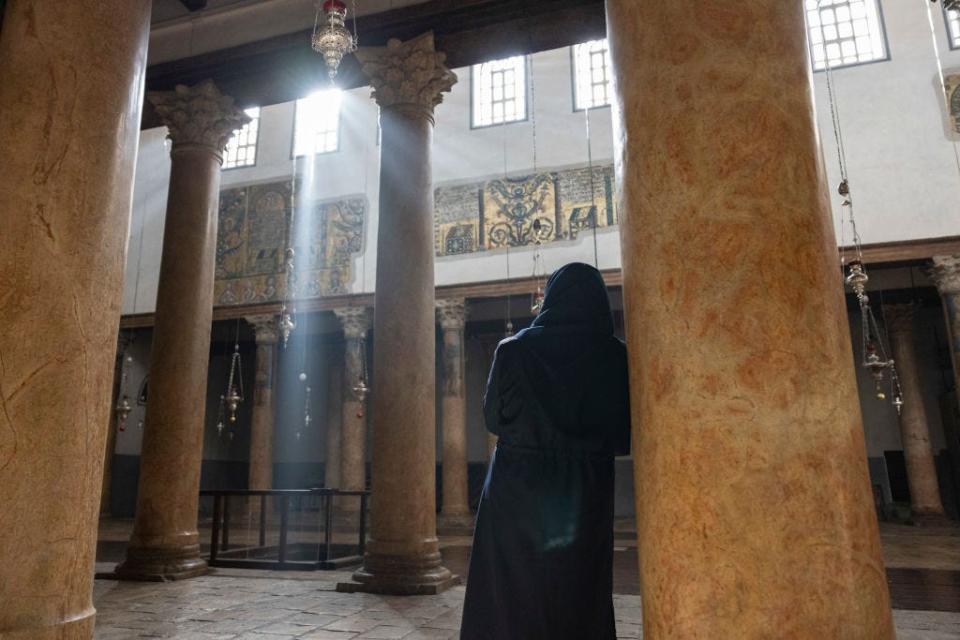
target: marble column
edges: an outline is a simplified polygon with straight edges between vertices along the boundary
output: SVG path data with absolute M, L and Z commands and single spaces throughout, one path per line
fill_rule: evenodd
M 442 566 L 436 530 L 435 464 L 436 460 L 433 198 L 431 151 L 434 109 L 457 79 L 444 65 L 445 54 L 435 51 L 432 32 L 408 41 L 390 40 L 386 48 L 361 49 L 355 54 L 374 89 L 373 96 L 380 108 L 380 202 L 374 319 L 372 494 L 371 528 L 363 567 L 354 573 L 354 582 L 341 583 L 337 589 L 399 594 L 435 593 L 455 582 L 450 572 Z
M 327 390 L 326 388 L 325 419 L 326 453 L 324 471 L 324 487 L 341 488 L 342 438 L 342 408 L 344 388 L 342 367 L 338 361 L 328 361 Z
M 171 168 L 149 374 L 150 386 L 143 437 L 135 524 L 125 560 L 117 569 L 118 576 L 125 579 L 164 580 L 186 578 L 205 573 L 206 564 L 199 555 L 197 515 L 212 314 L 218 203 L 222 152 L 233 131 L 250 119 L 210 81 L 191 87 L 180 85 L 173 91 L 148 94 L 172 141 Z
M 960 400 L 960 253 L 950 256 L 933 256 L 933 265 L 929 272 L 940 293 L 944 310 L 950 351 L 958 400 Z
M 367 433 L 366 400 L 361 398 L 354 389 L 360 381 L 363 371 L 363 343 L 372 324 L 369 309 L 360 307 L 351 307 L 333 310 L 343 327 L 345 340 L 344 355 L 344 366 L 342 372 L 341 450 L 340 473 L 340 488 L 347 490 L 362 490 L 366 488 L 366 441 Z M 359 511 L 359 501 L 355 499 L 345 499 L 339 504 L 343 511 Z
M 816 131 L 803 3 L 778 0 L 719 0 L 709 3 L 607 0 L 607 21 L 616 89 L 613 107 L 618 209 L 621 219 L 625 312 L 629 358 L 644 639 L 806 637 L 887 640 L 894 634 L 869 478 L 847 317 L 838 270 L 837 247 Z
M 899 420 L 911 499 L 911 509 L 914 519 L 921 522 L 926 519 L 940 520 L 945 516 L 939 489 L 936 468 L 930 440 L 929 428 L 922 395 L 920 377 L 916 359 L 913 328 L 914 306 L 907 304 L 896 305 L 887 305 L 884 309 L 884 316 L 903 396 L 904 403 Z
M 149 0 L 7 0 L 0 43 L 0 129 L 3 142 L 0 181 L 0 539 L 0 636 L 6 640 L 92 639 L 95 613 L 91 598 L 104 453 L 110 412 L 135 161 L 137 151 L 150 16 Z
M 272 490 L 273 468 L 273 439 L 275 418 L 273 404 L 274 368 L 278 335 L 278 318 L 272 315 L 249 316 L 245 319 L 255 331 L 256 349 L 255 362 L 256 366 L 254 394 L 252 412 L 249 457 L 248 488 L 252 490 Z M 253 502 L 259 505 L 259 499 Z
M 466 310 L 464 299 L 444 299 L 437 301 L 437 313 L 443 339 L 442 360 L 443 379 L 442 384 L 441 413 L 442 445 L 442 501 L 441 520 L 443 525 L 460 527 L 473 525 L 473 518 L 469 508 L 467 470 L 467 461 L 464 347 L 464 333 Z

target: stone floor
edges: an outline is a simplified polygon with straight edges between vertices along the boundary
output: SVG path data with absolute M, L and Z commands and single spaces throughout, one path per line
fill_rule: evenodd
M 319 640 L 358 640 L 371 639 L 435 640 L 457 638 L 464 588 L 458 587 L 438 596 L 404 597 L 384 597 L 361 594 L 341 594 L 334 591 L 335 582 L 348 573 L 300 574 L 296 575 L 221 569 L 217 574 L 175 583 L 127 583 L 104 580 L 96 580 L 94 598 L 99 612 L 96 633 L 97 640 L 115 640 L 137 638 L 170 638 L 182 640 L 285 640 L 296 638 Z M 960 617 L 959 613 L 895 610 L 899 640 L 943 640 L 960 638 Z M 614 601 L 618 638 L 642 638 L 639 596 L 615 595 Z
M 293 638 L 348 640 L 379 639 L 456 639 L 465 589 L 458 587 L 438 596 L 408 597 L 384 597 L 361 594 L 337 594 L 335 583 L 349 576 L 349 572 L 281 572 L 244 569 L 218 569 L 210 575 L 189 581 L 170 583 L 129 583 L 97 579 L 94 594 L 98 615 L 96 638 L 106 640 L 149 637 L 183 639 L 283 640 Z M 933 640 L 960 639 L 960 531 L 953 529 L 924 529 L 884 524 L 881 530 L 899 640 Z M 636 583 L 636 544 L 630 535 L 619 532 L 615 549 L 615 604 L 618 638 L 641 638 L 640 600 Z M 101 527 L 101 552 L 97 571 L 109 570 L 129 535 L 129 522 L 105 521 Z M 446 565 L 459 574 L 465 573 L 470 541 L 468 537 L 444 537 L 441 545 Z

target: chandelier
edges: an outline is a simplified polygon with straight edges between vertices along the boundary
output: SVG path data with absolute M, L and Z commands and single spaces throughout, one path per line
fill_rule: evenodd
M 326 0 L 318 6 L 311 43 L 313 49 L 322 55 L 328 70 L 329 76 L 332 82 L 336 76 L 343 57 L 357 49 L 357 37 L 355 31 L 356 24 L 354 20 L 354 31 L 353 35 L 345 26 L 347 11 L 346 4 L 340 0 Z

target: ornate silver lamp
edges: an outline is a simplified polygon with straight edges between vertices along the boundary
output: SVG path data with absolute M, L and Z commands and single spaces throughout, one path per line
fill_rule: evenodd
M 323 56 L 331 82 L 336 77 L 340 65 L 344 56 L 357 50 L 357 38 L 355 33 L 351 34 L 345 26 L 347 7 L 341 0 L 327 0 L 318 6 L 311 43 L 313 49 Z

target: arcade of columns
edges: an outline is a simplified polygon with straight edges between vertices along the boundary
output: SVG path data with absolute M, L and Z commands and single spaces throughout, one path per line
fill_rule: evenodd
M 813 119 L 802 5 L 778 0 L 725 0 L 703 20 L 691 20 L 683 4 L 608 0 L 608 33 L 616 79 L 617 181 L 624 261 L 625 321 L 630 352 L 638 524 L 645 637 L 748 637 L 780 628 L 782 636 L 892 639 L 890 610 L 867 471 L 845 311 L 836 276 L 836 253 Z M 0 256 L 0 499 L 7 516 L 0 541 L 0 634 L 16 640 L 92 636 L 91 586 L 102 468 L 149 21 L 148 0 L 9 0 L 0 41 L 0 127 L 9 133 L 0 183 L 0 237 L 10 240 Z M 439 592 L 454 580 L 440 562 L 436 532 L 434 374 L 436 313 L 443 331 L 444 417 L 444 518 L 465 516 L 463 469 L 462 302 L 434 302 L 430 147 L 435 105 L 456 80 L 429 35 L 357 53 L 381 110 L 381 204 L 378 264 L 374 329 L 373 514 L 365 564 L 342 589 L 402 594 Z M 208 83 L 148 96 L 170 129 L 172 169 L 150 373 L 152 398 L 146 418 L 136 519 L 122 578 L 184 579 L 205 571 L 197 539 L 197 502 L 211 309 L 219 168 L 224 143 L 245 117 L 215 86 Z M 908 309 L 891 324 L 908 407 L 902 426 L 914 503 L 925 514 L 943 512 L 931 473 L 929 438 L 918 392 Z M 349 392 L 357 375 L 356 343 L 370 327 L 366 311 L 338 311 L 346 339 L 338 485 L 362 487 L 364 413 Z M 276 341 L 271 319 L 255 318 L 257 356 L 250 487 L 269 487 L 272 368 Z M 935 258 L 932 273 L 943 295 L 956 372 L 960 363 L 960 256 Z M 48 96 L 73 95 L 68 107 Z

